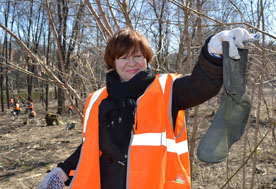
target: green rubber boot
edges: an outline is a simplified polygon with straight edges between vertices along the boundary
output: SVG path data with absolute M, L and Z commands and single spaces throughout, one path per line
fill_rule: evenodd
M 229 42 L 223 42 L 223 76 L 224 92 L 221 103 L 216 113 L 213 121 L 206 133 L 201 140 L 197 151 L 197 155 L 200 160 L 206 162 L 213 163 L 217 163 L 223 161 L 227 157 L 229 150 L 233 143 L 234 143 L 240 139 L 244 132 L 249 115 L 250 111 L 251 105 L 249 97 L 246 93 L 246 84 L 245 80 L 246 68 L 248 60 L 248 49 L 239 49 L 239 53 L 241 58 L 240 60 L 234 60 L 229 57 Z

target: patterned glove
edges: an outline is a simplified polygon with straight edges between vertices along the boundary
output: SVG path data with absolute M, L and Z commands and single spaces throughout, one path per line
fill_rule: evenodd
M 236 29 L 222 31 L 218 33 L 212 37 L 208 44 L 208 52 L 213 56 L 218 58 L 222 58 L 222 53 L 223 55 L 222 48 L 222 41 L 228 41 L 229 43 L 229 56 L 234 59 L 240 59 L 239 53 L 238 52 L 238 48 L 242 49 L 244 48 L 244 44 L 260 39 L 260 33 L 253 34 L 249 33 L 246 29 L 242 28 L 234 28 Z
M 60 167 L 56 168 L 46 175 L 46 176 L 39 186 L 38 189 L 62 189 L 64 186 L 64 181 L 65 183 L 68 179 L 68 176 L 66 174 Z

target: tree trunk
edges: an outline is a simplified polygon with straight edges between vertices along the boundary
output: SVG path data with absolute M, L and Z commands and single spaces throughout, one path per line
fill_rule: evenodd
M 3 86 L 4 88 L 3 84 L 4 80 L 3 82 L 3 68 L 1 64 L 0 67 L 0 84 L 1 88 L 0 86 L 1 90 L 1 111 L 4 112 L 4 97 L 3 94 L 4 96 Z M 1 61 L 3 64 L 3 60 L 1 57 Z M 3 54 L 3 49 L 2 51 L 2 56 Z
M 65 112 L 65 99 L 64 94 L 62 89 L 58 88 L 58 108 L 57 113 L 60 114 L 64 114 Z
M 47 83 L 45 87 L 45 102 L 44 100 L 45 104 L 45 110 L 48 111 L 49 97 L 49 84 Z
M 0 70 L 0 76 L 1 92 L 1 110 L 3 113 L 5 109 L 4 106 L 4 69 L 0 64 L 1 69 Z M 2 62 L 2 63 L 7 62 L 7 34 L 5 34 L 4 40 L 4 44 L 2 48 L 2 57 L 6 57 L 5 58 L 1 58 Z
M 29 23 L 28 27 L 27 38 L 27 47 L 30 48 L 31 42 L 31 35 L 32 19 L 33 7 L 33 3 L 31 3 L 32 5 L 30 7 L 30 15 L 28 25 Z M 27 77 L 27 92 L 28 94 L 27 99 L 30 103 L 32 96 L 32 80 L 33 80 L 31 76 L 29 74 Z M 26 63 L 28 66 L 28 71 L 32 72 L 32 65 L 30 65 L 30 57 L 26 57 Z
M 46 40 L 44 37 L 45 45 L 48 44 L 47 47 L 45 54 L 46 52 L 46 63 L 48 67 L 49 65 L 50 60 L 51 44 L 50 46 L 51 42 L 50 44 L 51 38 L 51 28 L 49 24 L 48 27 L 48 33 L 47 42 L 46 44 Z M 44 98 L 45 106 L 45 111 L 48 111 L 49 99 L 49 83 L 47 82 L 45 86 L 45 100 Z M 48 78 L 48 74 L 46 77 Z
M 28 91 L 28 96 L 27 98 L 28 102 L 32 102 L 33 101 L 32 98 L 33 81 L 33 77 L 29 75 L 27 77 L 27 84 L 28 88 L 27 93 Z M 34 72 L 34 67 L 33 65 L 29 65 L 28 67 L 28 71 L 33 72 Z

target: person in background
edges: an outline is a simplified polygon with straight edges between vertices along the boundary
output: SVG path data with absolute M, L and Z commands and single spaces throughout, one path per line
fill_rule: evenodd
M 33 109 L 29 114 L 29 118 L 35 118 L 37 115 L 35 111 Z
M 15 100 L 15 104 L 16 102 L 20 103 L 21 101 L 20 100 L 20 96 L 16 96 Z
M 18 118 L 20 110 L 20 105 L 18 101 L 16 101 L 13 107 L 13 115 L 17 117 L 15 118 Z
M 38 189 L 51 188 L 61 188 L 65 185 L 70 185 L 70 188 L 97 188 L 108 189 L 141 188 L 145 189 L 160 188 L 191 188 L 191 181 L 187 135 L 184 114 L 185 109 L 198 105 L 217 95 L 221 88 L 223 81 L 222 56 L 222 39 L 230 42 L 230 56 L 238 59 L 237 44 L 252 40 L 253 35 L 248 33 L 245 29 L 239 28 L 235 30 L 223 31 L 207 39 L 202 49 L 191 75 L 184 76 L 174 73 L 155 74 L 151 68 L 153 52 L 146 38 L 130 28 L 125 28 L 114 34 L 109 40 L 106 47 L 104 59 L 108 72 L 106 76 L 106 86 L 92 93 L 88 98 L 84 109 L 83 132 L 83 138 L 82 142 L 75 152 L 63 162 L 59 163 L 55 169 L 48 173 L 41 183 Z
M 33 101 L 29 101 L 31 102 L 28 102 L 29 111 L 32 112 L 34 107 L 34 105 Z
M 14 98 L 11 98 L 10 101 L 11 108 L 12 107 L 14 106 Z
M 71 116 L 73 113 L 73 108 L 71 104 L 69 107 L 68 105 L 68 112 Z

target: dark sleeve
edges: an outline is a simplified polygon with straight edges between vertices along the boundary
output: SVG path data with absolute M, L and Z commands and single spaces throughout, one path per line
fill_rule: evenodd
M 57 166 L 58 167 L 60 167 L 67 175 L 69 179 L 64 183 L 66 184 L 64 185 L 69 186 L 71 181 L 73 177 L 71 176 L 69 176 L 69 174 L 71 170 L 75 170 L 77 166 L 79 159 L 81 151 L 82 145 L 83 144 L 81 144 L 70 157 L 66 159 L 63 163 L 59 163 Z
M 200 104 L 206 101 L 216 95 L 220 91 L 223 81 L 223 76 L 222 59 L 211 56 L 208 52 L 208 43 L 211 37 L 206 40 L 205 44 L 202 48 L 197 62 L 193 70 L 191 75 L 188 75 L 178 79 L 174 82 L 173 87 L 172 112 L 173 118 L 175 124 L 175 121 L 178 110 L 183 110 Z

